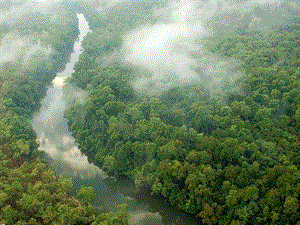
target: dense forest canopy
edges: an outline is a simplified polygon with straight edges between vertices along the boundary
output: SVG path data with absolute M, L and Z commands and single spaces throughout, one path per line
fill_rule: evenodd
M 47 87 L 58 72 L 62 71 L 69 58 L 78 34 L 76 13 L 84 12 L 92 29 L 83 42 L 83 52 L 75 66 L 73 75 L 66 80 L 67 88 L 71 85 L 86 92 L 87 96 L 84 101 L 71 100 L 66 115 L 70 129 L 83 153 L 93 162 L 108 173 L 117 176 L 127 176 L 135 181 L 136 185 L 149 187 L 153 193 L 161 195 L 172 204 L 186 212 L 202 219 L 203 224 L 291 224 L 300 224 L 299 196 L 300 192 L 300 142 L 299 138 L 300 118 L 300 56 L 299 3 L 295 1 L 235 1 L 178 1 L 172 5 L 172 1 L 125 1 L 104 3 L 99 1 L 54 1 L 53 5 L 34 1 L 19 1 L 7 0 L 1 2 L 0 43 L 0 172 L 0 223 L 9 224 L 127 224 L 128 214 L 125 207 L 118 213 L 101 214 L 93 209 L 91 203 L 95 193 L 91 187 L 82 187 L 75 197 L 70 196 L 72 181 L 64 177 L 56 177 L 48 166 L 43 153 L 39 151 L 35 133 L 30 124 L 31 117 L 39 108 Z M 183 51 L 182 55 L 193 62 L 193 72 L 206 81 L 179 85 L 172 85 L 155 94 L 137 89 L 134 84 L 139 77 L 150 77 L 158 71 L 149 70 L 149 64 L 135 64 L 125 59 L 124 44 L 128 43 L 128 34 L 137 34 L 140 27 L 171 24 L 175 28 L 180 23 L 173 21 L 172 6 L 180 13 L 189 13 L 193 25 L 198 26 L 200 20 L 203 25 L 192 39 L 194 48 Z M 212 76 L 229 77 L 238 73 L 237 79 L 224 79 L 217 85 Z M 175 70 L 165 70 L 165 62 L 160 63 L 162 74 L 172 77 Z M 17 10 L 21 11 L 11 20 L 10 15 Z M 161 13 L 160 9 L 169 9 L 168 14 Z M 188 10 L 181 10 L 186 3 Z M 195 4 L 199 8 L 190 11 Z M 41 12 L 33 10 L 37 5 Z M 183 19 L 187 25 L 191 22 Z M 189 46 L 183 42 L 182 47 Z M 218 91 L 212 89 L 214 84 Z
M 40 224 L 127 224 L 127 210 L 123 207 L 119 213 L 100 213 L 93 208 L 91 204 L 94 196 L 94 190 L 89 187 L 82 187 L 78 192 L 76 198 L 70 195 L 73 185 L 71 179 L 63 176 L 59 177 L 50 169 L 46 155 L 38 149 L 37 137 L 31 125 L 31 119 L 34 113 L 39 109 L 41 100 L 46 95 L 46 89 L 58 72 L 62 71 L 70 58 L 74 43 L 79 33 L 77 26 L 78 22 L 75 14 L 66 8 L 51 8 L 45 13 L 30 11 L 30 5 L 12 1 L 1 1 L 1 19 L 0 24 L 1 30 L 0 39 L 0 161 L 0 223 L 9 225 Z M 13 17 L 9 17 L 12 7 L 21 7 L 21 15 L 17 14 Z
M 131 82 L 137 74 L 135 68 L 108 56 L 120 49 L 123 43 L 124 31 L 120 28 L 128 21 L 121 21 L 117 24 L 112 23 L 108 25 L 105 19 L 97 24 L 86 39 L 84 45 L 84 51 L 75 67 L 75 71 L 68 82 L 89 92 L 85 103 L 72 103 L 65 116 L 69 121 L 69 126 L 81 149 L 92 161 L 108 172 L 115 175 L 125 175 L 135 180 L 136 184 L 149 186 L 153 193 L 161 194 L 173 204 L 187 212 L 201 218 L 204 224 L 299 224 L 299 149 L 300 145 L 299 136 L 299 63 L 299 14 L 289 11 L 293 16 L 282 19 L 280 23 L 265 28 L 249 29 L 249 25 L 240 29 L 233 24 L 228 24 L 228 28 L 220 29 L 218 24 L 211 29 L 211 35 L 207 35 L 198 42 L 212 53 L 223 60 L 236 60 L 233 69 L 239 70 L 242 75 L 239 79 L 222 87 L 224 91 L 213 93 L 201 84 L 173 87 L 156 96 L 138 92 L 133 87 Z M 274 5 L 266 3 L 266 7 L 255 9 L 262 15 L 267 11 L 276 15 L 283 13 Z M 269 23 L 267 16 L 262 18 L 261 25 Z M 201 57 L 199 53 L 193 52 L 193 58 Z M 235 86 L 238 88 L 236 92 L 228 91 Z M 226 10 L 218 14 L 226 15 Z M 103 61 L 106 57 L 112 61 Z

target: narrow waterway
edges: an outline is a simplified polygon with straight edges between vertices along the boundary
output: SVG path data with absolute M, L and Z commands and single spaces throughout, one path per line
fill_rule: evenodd
M 45 151 L 51 159 L 50 162 L 57 175 L 65 174 L 73 179 L 74 187 L 72 193 L 74 194 L 83 186 L 91 186 L 95 189 L 96 198 L 94 202 L 95 206 L 106 211 L 116 211 L 119 204 L 127 203 L 131 217 L 130 224 L 140 225 L 145 224 L 167 224 L 190 225 L 198 224 L 201 222 L 186 214 L 167 203 L 163 198 L 151 195 L 149 191 L 144 189 L 136 189 L 132 181 L 125 179 L 110 181 L 104 179 L 108 177 L 100 168 L 88 162 L 87 157 L 82 154 L 75 141 L 68 129 L 67 125 L 67 121 L 63 116 L 66 109 L 67 102 L 66 100 L 68 96 L 64 96 L 63 88 L 65 79 L 71 76 L 75 64 L 78 60 L 79 56 L 82 51 L 81 44 L 84 38 L 90 30 L 87 22 L 82 14 L 78 14 L 78 16 L 80 34 L 74 46 L 74 51 L 71 56 L 70 62 L 66 65 L 66 69 L 61 73 L 59 73 L 48 88 L 46 96 L 42 101 L 42 105 L 39 111 L 33 118 L 32 125 L 37 135 L 40 145 L 39 149 Z

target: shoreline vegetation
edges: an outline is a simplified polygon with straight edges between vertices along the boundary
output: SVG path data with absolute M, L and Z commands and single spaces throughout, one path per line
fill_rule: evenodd
M 235 83 L 243 91 L 238 94 L 211 95 L 201 84 L 182 87 L 174 87 L 157 96 L 140 93 L 132 88 L 131 82 L 136 74 L 134 70 L 117 61 L 105 63 L 104 59 L 121 46 L 125 33 L 148 20 L 147 12 L 140 12 L 146 15 L 142 18 L 135 14 L 135 21 L 131 23 L 127 20 L 110 22 L 115 18 L 87 17 L 92 29 L 83 42 L 83 52 L 75 66 L 75 72 L 65 82 L 88 92 L 85 102 L 72 102 L 65 114 L 70 131 L 89 160 L 113 177 L 126 176 L 142 187 L 146 185 L 155 194 L 163 196 L 168 202 L 184 211 L 201 219 L 206 225 L 300 224 L 299 196 L 300 192 L 300 53 L 300 27 L 297 23 L 284 27 L 278 27 L 269 34 L 261 32 L 230 32 L 223 35 L 218 33 L 204 41 L 209 51 L 226 59 L 237 58 L 244 73 L 242 78 Z M 66 224 L 104 224 L 115 225 L 128 224 L 129 215 L 125 205 L 120 206 L 120 212 L 103 214 L 95 210 L 91 203 L 95 193 L 91 187 L 82 187 L 75 197 L 69 194 L 73 184 L 71 178 L 57 177 L 47 164 L 45 153 L 39 151 L 35 133 L 31 126 L 32 116 L 39 108 L 48 86 L 57 73 L 61 71 L 68 61 L 78 34 L 76 14 L 63 11 L 63 17 L 68 18 L 65 29 L 61 29 L 59 24 L 51 23 L 48 17 L 38 13 L 40 20 L 30 20 L 33 14 L 23 17 L 31 23 L 15 23 L 15 30 L 27 36 L 31 32 L 38 37 L 45 31 L 49 37 L 40 45 L 49 47 L 53 50 L 49 56 L 44 48 L 44 60 L 39 60 L 40 52 L 26 64 L 20 56 L 1 64 L 0 72 L 0 223 L 11 225 Z M 1 38 L 10 37 L 3 32 Z
M 47 88 L 56 74 L 62 71 L 69 60 L 76 39 L 79 33 L 76 14 L 61 10 L 60 16 L 65 17 L 66 27 L 50 22 L 46 15 L 36 14 L 41 20 L 31 21 L 30 27 L 14 25 L 16 26 L 9 32 L 17 32 L 26 35 L 30 29 L 32 35 L 38 39 L 47 33 L 47 38 L 40 39 L 41 46 L 47 46 L 52 49 L 51 53 L 43 58 L 39 55 L 27 66 L 20 56 L 12 61 L 2 62 L 0 72 L 0 171 L 0 223 L 8 225 L 22 225 L 29 224 L 33 225 L 44 224 L 127 224 L 128 215 L 125 206 L 121 206 L 121 210 L 117 213 L 99 213 L 90 205 L 94 194 L 92 189 L 85 187 L 79 190 L 76 197 L 69 194 L 72 188 L 72 180 L 65 177 L 56 177 L 53 171 L 49 168 L 47 157 L 43 152 L 38 150 L 38 144 L 36 140 L 36 135 L 31 125 L 31 121 L 34 114 L 40 107 L 41 99 L 45 96 Z M 45 22 L 48 26 L 39 27 L 41 22 Z M 1 34 L 2 38 L 11 34 Z M 27 15 L 22 17 L 26 22 Z M 35 54 L 42 54 L 38 50 Z M 30 60 L 36 56 L 31 56 Z
M 298 24 L 291 24 L 289 29 L 275 28 L 271 34 L 272 39 L 262 32 L 244 33 L 234 32 L 208 38 L 205 43 L 211 52 L 220 55 L 225 59 L 234 58 L 239 60 L 240 66 L 244 71 L 244 76 L 235 83 L 242 89 L 242 94 L 208 95 L 201 85 L 173 88 L 158 96 L 153 96 L 136 92 L 129 83 L 135 74 L 133 70 L 118 62 L 101 62 L 105 57 L 120 47 L 124 30 L 117 29 L 117 25 L 104 23 L 87 36 L 83 44 L 84 51 L 75 67 L 75 71 L 67 82 L 88 92 L 88 97 L 84 103 L 73 102 L 65 115 L 69 122 L 68 125 L 82 152 L 88 156 L 89 160 L 111 175 L 116 176 L 120 174 L 128 176 L 138 184 L 150 184 L 152 192 L 161 194 L 172 204 L 189 213 L 201 218 L 204 224 L 297 224 L 300 220 L 299 215 L 299 167 L 300 157 L 298 151 L 300 146 L 299 133 L 299 65 L 300 33 Z

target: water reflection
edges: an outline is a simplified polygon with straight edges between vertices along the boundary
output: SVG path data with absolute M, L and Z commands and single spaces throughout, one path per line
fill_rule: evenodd
M 96 198 L 93 204 L 103 211 L 118 211 L 117 205 L 127 203 L 131 217 L 129 223 L 132 225 L 146 225 L 153 224 L 157 225 L 164 224 L 198 224 L 194 221 L 191 223 L 184 219 L 185 223 L 176 223 L 173 216 L 184 215 L 182 212 L 167 204 L 163 200 L 150 195 L 150 193 L 140 192 L 136 189 L 132 182 L 125 180 L 117 180 L 109 182 L 104 179 L 108 177 L 103 171 L 93 164 L 88 162 L 87 157 L 82 154 L 75 141 L 68 129 L 67 121 L 63 116 L 66 109 L 68 96 L 64 96 L 65 94 L 63 90 L 64 84 L 64 80 L 72 74 L 74 65 L 77 61 L 82 50 L 81 45 L 82 40 L 89 31 L 88 25 L 83 15 L 78 15 L 80 35 L 74 46 L 74 51 L 71 56 L 70 62 L 66 65 L 66 69 L 53 80 L 52 85 L 48 88 L 46 96 L 42 101 L 42 105 L 39 111 L 33 118 L 32 125 L 37 135 L 40 145 L 39 149 L 45 151 L 50 158 L 51 165 L 57 175 L 65 174 L 73 179 L 74 186 L 72 192 L 74 194 L 83 186 L 91 186 L 95 189 Z M 175 213 L 169 215 L 165 211 L 171 211 Z M 78 95 L 80 99 L 84 94 Z M 161 214 L 167 215 L 163 218 Z
M 68 129 L 67 122 L 63 115 L 66 109 L 67 102 L 63 92 L 64 80 L 74 72 L 73 67 L 78 60 L 79 56 L 82 51 L 81 47 L 81 43 L 83 39 L 90 31 L 87 23 L 83 15 L 79 13 L 78 17 L 80 34 L 74 46 L 74 51 L 71 56 L 70 62 L 66 65 L 66 69 L 61 73 L 57 74 L 56 78 L 52 81 L 52 85 L 48 88 L 46 96 L 42 101 L 42 105 L 38 113 L 34 116 L 32 124 L 38 138 L 40 145 L 39 149 L 45 151 L 51 159 L 52 165 L 57 175 L 65 174 L 73 178 L 74 186 L 74 194 L 81 186 L 88 185 L 93 186 L 98 197 L 95 202 L 96 203 L 101 205 L 108 210 L 117 210 L 116 205 L 126 202 L 120 194 L 111 192 L 105 185 L 102 180 L 108 176 L 94 164 L 89 163 L 87 157 L 82 154 L 75 141 Z
M 82 51 L 81 46 L 81 42 L 88 32 L 90 32 L 88 25 L 83 15 L 79 14 L 78 17 L 80 34 L 74 46 L 74 51 L 71 56 L 70 62 L 66 65 L 66 69 L 61 73 L 57 74 L 56 78 L 52 81 L 52 85 L 48 88 L 46 96 L 42 101 L 42 105 L 38 113 L 35 114 L 32 123 L 32 125 L 37 135 L 40 145 L 39 149 L 45 151 L 51 159 L 50 162 L 55 171 L 58 176 L 62 174 L 72 177 L 74 185 L 72 192 L 74 195 L 83 186 L 91 186 L 95 189 L 96 198 L 94 202 L 96 206 L 104 211 L 116 211 L 119 204 L 127 203 L 131 212 L 138 210 L 142 212 L 148 207 L 146 205 L 138 204 L 132 199 L 124 197 L 121 193 L 111 191 L 105 184 L 103 179 L 108 177 L 103 171 L 93 164 L 88 162 L 88 160 L 86 156 L 82 154 L 75 141 L 68 129 L 67 120 L 63 117 L 67 104 L 67 99 L 63 92 L 64 80 L 74 72 L 73 67 L 78 60 L 79 56 Z M 137 219 L 131 222 L 131 224 L 144 224 Z
M 148 206 L 147 209 L 148 212 L 143 211 L 142 213 L 137 209 L 133 214 L 131 221 L 133 222 L 138 219 L 143 224 L 154 224 L 177 225 L 189 225 L 202 224 L 201 220 L 180 210 L 176 207 L 168 203 L 165 198 L 160 195 L 151 195 L 150 189 L 145 187 L 141 188 L 137 188 L 134 184 L 134 182 L 124 177 L 117 180 L 106 179 L 106 185 L 113 191 L 119 192 L 124 196 L 128 196 L 127 199 L 134 199 L 138 203 L 143 204 Z M 151 216 L 152 221 L 157 223 L 150 223 L 148 218 Z

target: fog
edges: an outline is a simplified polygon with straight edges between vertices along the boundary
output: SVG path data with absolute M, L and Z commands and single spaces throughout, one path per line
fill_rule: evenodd
M 74 52 L 72 53 L 70 61 L 63 72 L 58 74 L 52 82 L 52 86 L 49 87 L 46 97 L 42 101 L 42 106 L 38 113 L 34 116 L 33 122 L 33 126 L 39 138 L 40 145 L 40 149 L 45 151 L 52 158 L 58 162 L 64 163 L 63 166 L 72 167 L 73 169 L 66 170 L 62 168 L 60 169 L 66 173 L 70 173 L 69 171 L 77 172 L 82 177 L 89 177 L 102 172 L 99 168 L 89 163 L 86 156 L 82 155 L 74 139 L 68 130 L 67 121 L 64 117 L 64 113 L 68 102 L 72 100 L 84 100 L 86 96 L 85 92 L 81 90 L 69 87 L 67 96 L 63 94 L 64 80 L 74 72 L 73 68 L 79 56 L 82 51 L 81 47 L 81 43 L 84 37 L 90 31 L 87 24 L 82 15 L 78 15 L 78 19 L 81 21 L 79 26 L 80 34 L 74 46 Z M 107 176 L 103 173 L 102 173 L 103 177 Z M 69 174 L 73 176 L 76 174 Z
M 7 0 L 0 2 L 0 39 L 0 67 L 9 61 L 19 64 L 25 69 L 37 63 L 47 60 L 55 53 L 48 40 L 52 31 L 51 26 L 63 29 L 67 26 L 77 25 L 69 15 L 73 8 L 66 9 L 67 5 L 78 6 L 75 11 L 80 10 L 80 6 L 87 8 L 92 12 L 105 18 L 109 21 L 122 15 L 122 6 L 130 2 L 131 11 L 139 11 L 141 7 L 150 7 L 151 16 L 156 23 L 145 23 L 126 33 L 122 45 L 111 54 L 116 56 L 119 61 L 133 68 L 137 68 L 132 84 L 137 91 L 146 92 L 150 94 L 160 94 L 171 87 L 198 84 L 202 84 L 212 93 L 221 93 L 225 84 L 232 84 L 244 75 L 244 73 L 233 70 L 238 63 L 237 59 L 225 59 L 211 53 L 205 47 L 205 38 L 215 34 L 237 31 L 241 33 L 256 31 L 269 32 L 275 26 L 289 24 L 299 16 L 300 6 L 298 1 L 271 0 L 265 1 L 253 0 L 249 1 L 235 0 L 208 0 L 198 1 L 194 0 L 168 1 L 164 7 L 157 3 L 157 7 L 148 0 L 83 1 L 35 0 L 23 1 Z M 40 149 L 45 151 L 55 162 L 57 170 L 73 176 L 79 176 L 85 179 L 98 176 L 102 179 L 107 177 L 99 168 L 88 162 L 87 157 L 82 154 L 74 139 L 68 130 L 67 122 L 63 115 L 68 103 L 75 100 L 83 103 L 88 93 L 64 83 L 66 77 L 72 74 L 74 65 L 81 52 L 80 42 L 89 31 L 87 24 L 79 27 L 80 35 L 75 45 L 71 60 L 66 66 L 65 71 L 57 75 L 48 90 L 46 98 L 42 102 L 42 107 L 34 117 L 33 126 L 38 136 L 40 144 Z M 144 210 L 147 207 L 141 207 L 132 213 L 130 224 L 150 224 L 149 219 L 157 224 L 161 224 L 161 215 Z M 28 24 L 28 30 L 20 28 L 31 22 L 33 18 L 47 21 L 47 31 L 37 31 L 31 32 Z M 107 189 L 99 185 L 98 189 L 103 191 L 97 195 L 99 199 Z M 124 198 L 120 198 L 116 202 L 125 202 Z M 110 193 L 106 197 L 116 197 Z M 79 20 L 83 20 L 83 16 L 78 16 Z M 238 88 L 234 90 L 242 95 Z
M 139 67 L 148 73 L 137 74 L 132 85 L 137 91 L 146 91 L 151 94 L 161 93 L 171 87 L 195 84 L 202 84 L 212 92 L 221 90 L 226 82 L 232 83 L 244 75 L 233 71 L 234 66 L 238 63 L 235 59 L 223 59 L 209 52 L 204 46 L 206 37 L 219 32 L 230 32 L 234 31 L 245 32 L 261 30 L 267 32 L 273 27 L 288 24 L 299 16 L 300 6 L 299 1 L 271 0 L 252 0 L 248 1 L 234 0 L 216 0 L 212 1 L 204 0 L 200 1 L 192 0 L 169 0 L 164 7 L 154 5 L 149 6 L 149 1 L 141 0 L 137 1 L 125 0 L 103 1 L 71 1 L 49 0 L 8 0 L 0 2 L 0 19 L 1 33 L 0 56 L 0 66 L 7 62 L 19 63 L 25 68 L 39 61 L 47 60 L 54 51 L 46 41 L 49 36 L 46 32 L 32 32 L 19 29 L 23 23 L 29 21 L 33 18 L 47 20 L 48 25 L 55 24 L 63 27 L 74 23 L 68 17 L 67 10 L 62 8 L 66 6 L 69 1 L 79 6 L 84 4 L 89 10 L 111 19 L 118 18 L 118 13 L 121 13 L 120 7 L 130 3 L 132 11 L 145 7 L 151 7 L 152 15 L 158 22 L 154 24 L 145 24 L 127 33 L 124 37 L 124 41 L 121 47 L 121 61 L 131 66 Z M 57 92 L 63 85 L 65 75 L 61 75 L 53 81 L 54 89 L 49 89 L 49 95 L 53 96 L 53 104 L 47 114 L 43 115 L 44 122 L 49 128 L 57 126 L 52 119 L 63 110 L 66 103 L 78 98 L 83 102 L 87 94 L 80 90 L 68 85 L 65 103 L 61 101 L 61 92 Z M 67 136 L 61 139 L 60 147 L 71 144 L 75 141 L 72 140 Z M 67 64 L 68 74 L 72 73 L 73 64 Z M 74 54 L 78 54 L 80 47 L 77 42 Z M 80 38 L 81 38 L 89 31 L 85 31 Z M 63 121 L 62 117 L 55 121 Z M 76 150 L 70 155 L 76 155 Z
M 245 1 L 224 0 L 208 1 L 180 0 L 182 1 L 169 1 L 168 6 L 157 10 L 153 13 L 161 20 L 154 25 L 147 25 L 139 28 L 133 31 L 124 38 L 124 60 L 134 65 L 146 68 L 152 71 L 152 74 L 138 75 L 132 85 L 139 91 L 144 91 L 154 94 L 159 94 L 170 87 L 202 83 L 211 92 L 222 92 L 225 83 L 230 84 L 242 77 L 242 73 L 233 70 L 238 63 L 235 59 L 222 59 L 217 56 L 210 53 L 204 47 L 205 42 L 204 38 L 219 32 L 229 32 L 238 31 L 242 32 L 257 31 L 261 31 L 268 32 L 273 26 L 277 26 L 289 23 L 299 14 L 299 3 L 295 1 L 272 0 L 262 1 L 257 0 Z M 190 53 L 196 51 L 197 59 L 193 58 Z M 237 88 L 235 91 L 241 92 Z
M 0 68 L 7 62 L 12 62 L 16 64 L 22 65 L 23 69 L 38 64 L 47 60 L 51 61 L 50 57 L 58 53 L 51 47 L 52 38 L 55 38 L 56 34 L 59 30 L 63 30 L 67 27 L 76 25 L 75 15 L 72 16 L 66 9 L 62 7 L 62 2 L 58 0 L 44 1 L 31 0 L 27 1 L 8 0 L 0 2 Z M 41 24 L 44 28 L 40 28 Z
M 138 203 L 130 197 L 126 197 L 118 192 L 113 192 L 105 186 L 103 179 L 108 177 L 100 168 L 89 162 L 87 156 L 82 154 L 75 140 L 69 130 L 67 125 L 67 121 L 64 117 L 64 113 L 68 104 L 74 100 L 84 102 L 86 93 L 65 83 L 65 79 L 70 76 L 74 72 L 73 68 L 78 59 L 82 51 L 81 47 L 81 43 L 83 39 L 90 31 L 87 23 L 82 15 L 78 15 L 80 34 L 74 46 L 74 52 L 72 53 L 70 61 L 63 72 L 58 74 L 52 82 L 52 85 L 48 88 L 46 96 L 42 101 L 42 107 L 34 116 L 32 125 L 37 135 L 40 145 L 39 149 L 45 151 L 50 158 L 51 165 L 54 169 L 57 175 L 64 174 L 73 178 L 74 186 L 72 193 L 75 194 L 83 186 L 91 186 L 95 189 L 96 197 L 94 204 L 104 210 L 115 211 L 118 204 L 127 203 L 132 217 L 128 224 L 137 225 L 149 224 L 149 220 L 157 224 L 161 224 L 161 216 L 157 213 L 152 213 L 147 210 L 147 206 Z
M 166 1 L 156 1 L 156 6 L 149 6 L 149 1 L 141 0 L 137 1 L 125 0 L 101 1 L 81 1 L 39 0 L 19 1 L 8 0 L 1 3 L 1 23 L 3 28 L 8 27 L 10 32 L 4 33 L 2 39 L 0 47 L 0 63 L 17 60 L 26 65 L 30 60 L 30 55 L 43 55 L 40 59 L 45 59 L 51 52 L 50 46 L 44 46 L 40 43 L 35 45 L 33 40 L 43 40 L 45 36 L 37 35 L 33 38 L 29 35 L 19 34 L 14 29 L 21 17 L 26 19 L 30 13 L 40 13 L 46 15 L 52 23 L 66 24 L 66 17 L 57 14 L 57 9 L 68 3 L 72 3 L 79 7 L 89 8 L 87 10 L 110 20 L 119 19 L 118 14 L 122 15 L 120 7 L 130 3 L 131 12 L 138 11 L 142 8 L 150 7 L 152 12 L 151 16 L 157 20 L 156 24 L 145 24 L 133 30 L 125 35 L 121 51 L 121 61 L 139 69 L 138 71 L 149 71 L 136 73 L 132 85 L 138 91 L 145 91 L 151 94 L 159 94 L 171 87 L 198 84 L 202 84 L 211 92 L 222 92 L 225 83 L 230 85 L 244 75 L 240 72 L 234 72 L 234 67 L 239 63 L 234 59 L 223 59 L 207 51 L 204 46 L 206 37 L 219 32 L 230 32 L 237 31 L 241 32 L 258 31 L 258 30 L 268 32 L 272 27 L 287 24 L 296 19 L 299 14 L 300 6 L 299 1 L 271 0 L 252 0 L 248 1 L 232 0 L 216 0 L 212 1 L 204 0 L 199 1 L 193 0 L 169 0 L 164 8 L 160 6 Z M 196 53 L 197 58 L 193 57 L 191 53 Z M 119 57 L 120 53 L 115 55 Z M 15 59 L 18 54 L 19 58 Z
M 21 64 L 23 68 L 32 67 L 34 63 L 41 62 L 47 60 L 49 56 L 52 52 L 52 49 L 50 45 L 44 46 L 41 43 L 39 39 L 36 35 L 21 35 L 16 32 L 11 32 L 5 35 L 4 35 L 1 41 L 0 50 L 0 67 L 4 63 L 13 61 L 13 62 Z

